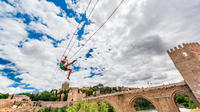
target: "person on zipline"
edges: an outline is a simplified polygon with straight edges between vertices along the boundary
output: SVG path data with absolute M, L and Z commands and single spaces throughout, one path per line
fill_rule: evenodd
M 69 66 L 75 62 L 77 60 L 75 60 L 70 63 L 68 63 L 67 57 L 66 55 L 62 61 L 61 59 L 60 65 L 60 69 L 64 70 L 65 71 L 69 71 L 67 78 L 69 81 L 70 79 L 69 78 L 71 74 L 72 71 L 73 70 L 67 67 Z

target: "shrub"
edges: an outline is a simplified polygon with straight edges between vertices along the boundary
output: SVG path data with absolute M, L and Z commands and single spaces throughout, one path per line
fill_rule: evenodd
M 7 99 L 9 96 L 9 94 L 0 94 L 0 99 Z

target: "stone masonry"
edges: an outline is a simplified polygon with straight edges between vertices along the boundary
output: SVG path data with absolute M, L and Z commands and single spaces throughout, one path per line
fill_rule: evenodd
M 179 71 L 187 84 L 192 91 L 195 96 L 198 100 L 200 103 L 200 44 L 198 43 L 186 43 L 188 44 L 183 44 L 183 46 L 179 45 L 178 48 L 176 47 L 167 51 L 169 55 L 174 63 L 176 67 Z
M 62 88 L 61 89 L 63 90 L 67 90 L 69 87 L 69 83 L 67 82 L 65 82 L 62 84 Z
M 14 95 L 13 100 L 16 101 L 20 101 L 25 100 L 30 101 L 30 98 L 28 96 L 24 95 Z
M 99 103 L 97 102 L 103 101 L 108 103 L 121 112 L 136 112 L 134 108 L 134 104 L 137 99 L 140 98 L 144 98 L 151 102 L 155 107 L 158 112 L 180 112 L 174 100 L 175 96 L 178 95 L 184 94 L 188 96 L 193 99 L 194 103 L 199 107 L 200 107 L 200 105 L 189 88 L 185 82 L 180 82 L 182 83 L 177 83 L 168 85 L 153 87 L 149 88 L 141 89 L 134 90 L 121 92 L 105 95 L 100 96 L 96 97 L 88 98 L 85 100 L 90 103 L 95 102 Z
M 14 102 L 14 100 L 4 99 L 0 99 L 0 109 L 3 108 L 9 108 L 13 106 Z
M 71 88 L 71 89 L 68 94 L 68 97 L 67 101 L 69 105 L 73 104 L 74 102 L 78 102 L 82 100 L 82 99 L 86 97 L 86 94 L 81 92 L 78 88 Z

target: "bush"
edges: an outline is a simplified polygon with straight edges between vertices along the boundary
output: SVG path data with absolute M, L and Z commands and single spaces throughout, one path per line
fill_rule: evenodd
M 22 101 L 28 101 L 28 99 L 22 99 Z
M 74 104 L 65 110 L 68 112 L 78 112 L 80 108 L 80 103 L 74 103 Z
M 67 101 L 68 95 L 69 94 L 65 94 L 63 98 L 63 101 Z
M 87 103 L 86 100 L 82 100 L 79 104 L 78 102 L 75 103 L 71 106 L 67 108 L 66 106 L 65 106 L 61 108 L 57 108 L 53 109 L 49 107 L 50 108 L 45 107 L 38 111 L 39 112 L 117 112 L 112 106 L 107 103 L 103 102 L 98 103 L 100 104 L 94 103 Z
M 0 94 L 0 99 L 7 99 L 9 96 L 9 94 Z
M 52 93 L 54 92 L 43 91 L 45 92 L 43 92 L 39 95 L 40 94 L 36 94 L 24 93 L 19 94 L 21 95 L 25 95 L 29 96 L 32 101 L 36 101 L 40 100 L 47 101 L 56 101 L 57 100 L 57 96 Z
M 116 112 L 116 110 L 111 106 L 107 103 L 103 102 L 98 103 L 100 104 L 94 103 L 87 103 L 86 100 L 82 100 L 81 103 L 76 103 L 68 108 L 68 109 L 65 110 L 68 112 Z
M 150 104 L 152 103 L 147 100 L 143 98 L 138 98 L 135 102 L 134 107 L 136 110 L 141 110 L 152 109 L 156 108 L 152 105 L 154 104 Z
M 196 104 L 194 104 L 194 101 L 193 103 L 192 98 L 190 98 L 186 95 L 180 95 L 176 97 L 175 98 L 175 102 L 178 104 L 182 105 L 186 108 L 188 108 L 192 109 L 196 108 Z

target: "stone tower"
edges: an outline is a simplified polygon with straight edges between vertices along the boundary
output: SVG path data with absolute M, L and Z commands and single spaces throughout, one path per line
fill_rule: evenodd
M 62 90 L 67 90 L 69 87 L 69 83 L 68 82 L 64 82 L 62 85 Z
M 186 43 L 188 44 L 183 44 L 183 46 L 179 45 L 178 48 L 176 47 L 167 51 L 169 55 L 174 63 L 176 67 L 179 71 L 187 84 L 195 96 L 198 100 L 200 103 L 200 44 L 198 43 Z

